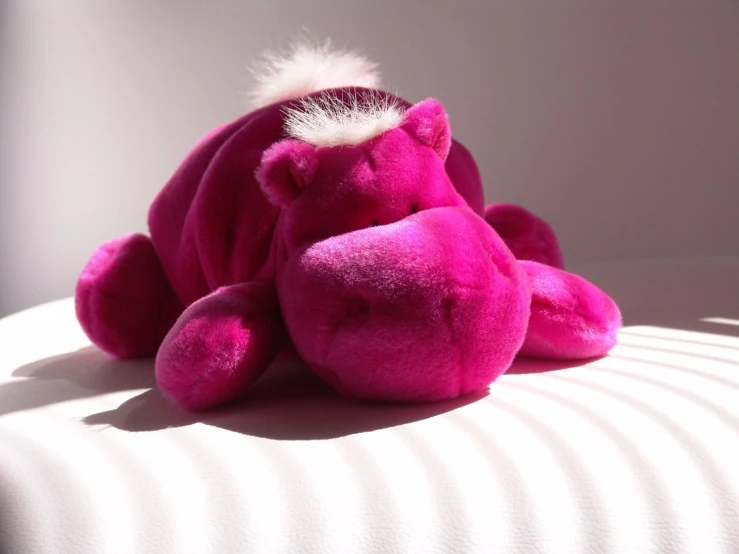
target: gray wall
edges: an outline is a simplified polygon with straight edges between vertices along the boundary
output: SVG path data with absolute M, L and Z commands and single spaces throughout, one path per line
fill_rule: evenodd
M 291 35 L 306 27 L 314 37 L 331 36 L 337 44 L 360 48 L 381 64 L 386 83 L 411 101 L 434 95 L 446 104 L 456 136 L 469 146 L 481 166 L 488 201 L 518 201 L 550 219 L 559 234 L 570 262 L 738 254 L 736 215 L 739 209 L 739 4 L 729 0 L 658 0 L 431 2 L 427 0 L 388 2 L 265 1 L 261 2 L 130 2 L 5 0 L 0 7 L 0 315 L 72 293 L 76 276 L 91 251 L 102 241 L 129 231 L 144 231 L 147 205 L 195 140 L 211 127 L 240 115 L 248 82 L 245 64 L 263 48 L 288 44 Z

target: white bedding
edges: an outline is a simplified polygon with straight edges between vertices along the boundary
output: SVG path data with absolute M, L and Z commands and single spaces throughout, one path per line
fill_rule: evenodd
M 612 356 L 582 366 L 522 361 L 490 388 L 489 394 L 436 405 L 396 406 L 357 403 L 340 399 L 302 367 L 288 360 L 278 363 L 245 401 L 221 411 L 191 415 L 167 404 L 153 388 L 152 361 L 116 362 L 91 347 L 75 321 L 71 299 L 54 302 L 0 320 L 0 553 L 65 553 L 392 552 L 715 553 L 739 552 L 739 260 L 725 258 L 590 266 L 580 270 L 614 295 L 624 309 L 627 325 Z

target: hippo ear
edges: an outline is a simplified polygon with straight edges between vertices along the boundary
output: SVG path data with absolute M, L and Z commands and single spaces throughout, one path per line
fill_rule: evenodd
M 294 140 L 284 140 L 273 145 L 263 153 L 261 163 L 255 174 L 257 179 L 268 198 L 274 204 L 281 207 L 287 207 L 314 178 L 318 163 L 315 148 L 308 144 Z
M 402 126 L 407 132 L 424 144 L 432 148 L 440 156 L 442 160 L 446 160 L 451 144 L 451 132 L 446 111 L 439 101 L 429 98 L 412 106 L 405 114 L 404 122 Z

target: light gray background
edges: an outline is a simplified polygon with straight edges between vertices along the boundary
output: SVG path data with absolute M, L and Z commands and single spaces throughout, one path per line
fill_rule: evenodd
M 256 2 L 130 2 L 6 0 L 0 4 L 0 315 L 72 293 L 77 274 L 93 249 L 102 241 L 130 231 L 144 231 L 147 205 L 197 138 L 214 126 L 241 115 L 249 79 L 244 67 L 262 48 L 288 45 L 291 36 L 305 28 L 316 38 L 332 37 L 337 44 L 358 48 L 380 63 L 386 84 L 411 101 L 433 96 L 442 100 L 450 114 L 455 136 L 471 149 L 481 167 L 488 201 L 518 201 L 547 218 L 558 232 L 568 261 L 577 263 L 623 259 L 736 254 L 739 205 L 739 3 L 728 0 L 653 0 L 433 2 L 426 0 L 387 2 L 268 1 Z

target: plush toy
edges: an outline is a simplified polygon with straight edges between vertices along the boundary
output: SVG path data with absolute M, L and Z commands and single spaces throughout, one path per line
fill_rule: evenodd
M 621 318 L 614 301 L 585 279 L 564 271 L 560 249 L 551 227 L 525 209 L 511 205 L 483 206 L 483 187 L 472 155 L 452 138 L 447 114 L 439 102 L 430 98 L 414 105 L 379 89 L 375 66 L 357 54 L 299 47 L 287 58 L 273 58 L 253 96 L 260 108 L 207 134 L 193 148 L 149 208 L 150 237 L 134 233 L 101 245 L 86 264 L 75 291 L 77 318 L 94 344 L 117 358 L 156 356 L 155 371 L 160 391 L 180 405 L 193 410 L 217 406 L 242 394 L 265 371 L 280 349 L 291 348 L 326 382 L 347 397 L 392 401 L 432 401 L 450 398 L 487 387 L 520 355 L 565 359 L 587 358 L 605 354 L 614 345 Z

